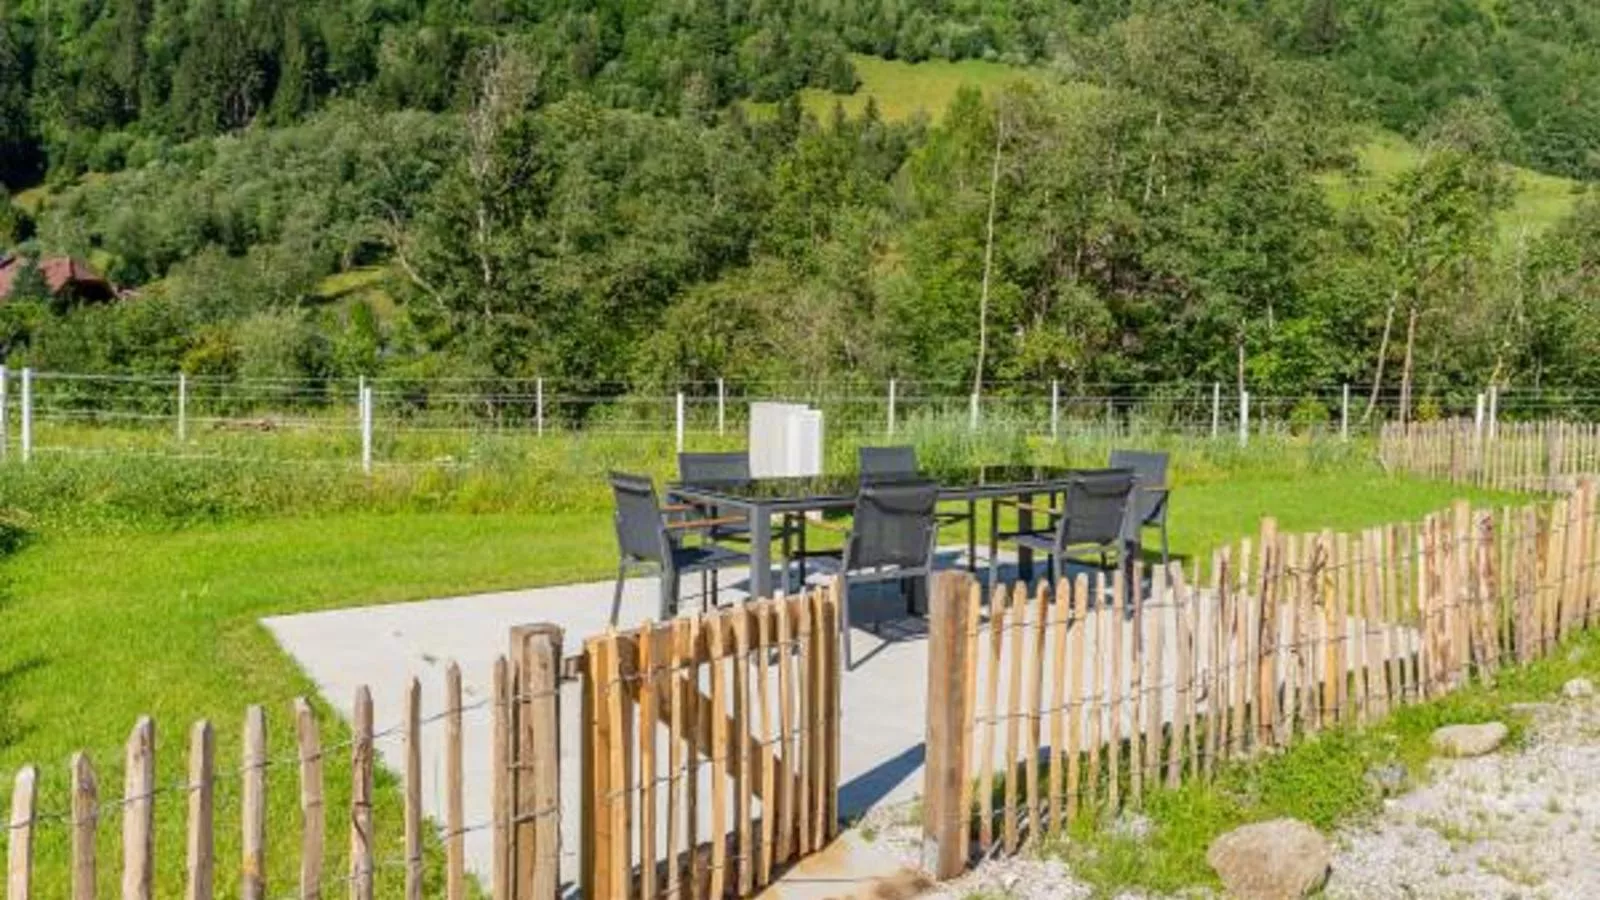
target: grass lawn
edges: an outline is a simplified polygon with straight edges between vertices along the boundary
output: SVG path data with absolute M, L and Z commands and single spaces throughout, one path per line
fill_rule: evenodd
M 239 758 L 239 732 L 245 703 L 260 702 L 267 708 L 272 757 L 292 755 L 287 713 L 291 699 L 313 688 L 257 621 L 269 615 L 609 577 L 615 559 L 607 509 L 576 512 L 347 514 L 200 525 L 176 530 L 40 536 L 0 565 L 7 636 L 0 646 L 0 772 L 6 777 L 28 761 L 42 765 L 40 809 L 51 813 L 65 808 L 67 760 L 74 749 L 89 748 L 107 793 L 121 792 L 120 748 L 137 715 L 150 713 L 157 723 L 161 784 L 181 781 L 184 728 L 204 716 L 217 727 L 217 760 L 228 765 Z M 1449 485 L 1398 479 L 1365 470 L 1358 473 L 1209 478 L 1176 491 L 1173 512 L 1175 553 L 1196 553 L 1255 530 L 1260 514 L 1274 513 L 1285 530 L 1356 526 L 1412 517 L 1443 507 L 1461 492 Z M 271 769 L 272 883 L 293 884 L 297 827 L 294 768 Z M 181 878 L 183 799 L 174 795 L 158 804 L 159 895 L 178 894 Z M 329 769 L 331 871 L 339 871 L 344 840 L 340 814 L 349 792 L 341 757 Z M 401 853 L 400 819 L 393 789 L 380 792 L 378 856 L 390 860 Z M 47 828 L 38 841 L 42 872 L 65 872 L 66 841 L 61 828 Z M 219 795 L 217 820 L 237 822 L 237 791 Z M 219 860 L 237 859 L 233 827 L 219 829 Z M 103 854 L 115 854 L 117 827 L 102 827 Z M 339 739 L 344 731 L 325 714 L 325 740 Z M 398 889 L 399 872 L 379 872 L 388 889 Z
M 1580 182 L 1517 167 L 1508 167 L 1517 192 L 1512 205 L 1498 215 L 1502 238 L 1513 241 L 1521 235 L 1532 235 L 1556 223 L 1570 213 L 1587 186 Z M 1364 173 L 1358 177 L 1330 176 L 1324 180 L 1331 199 L 1338 206 L 1346 205 L 1363 196 L 1370 197 L 1380 192 L 1391 179 L 1420 164 L 1423 156 L 1422 150 L 1402 137 L 1391 132 L 1376 130 L 1357 152 Z
M 874 99 L 884 121 L 903 121 L 923 113 L 938 122 L 961 87 L 973 86 L 990 95 L 1009 83 L 1020 80 L 1043 80 L 1043 74 L 1038 70 L 979 60 L 948 61 L 934 60 L 915 63 L 854 54 L 851 58 L 861 83 L 853 94 L 840 94 L 820 89 L 806 88 L 800 94 L 803 107 L 823 122 L 828 122 L 837 103 L 852 117 L 859 116 L 865 108 L 869 97 Z M 772 116 L 778 106 L 774 103 L 749 103 L 746 107 L 756 116 Z

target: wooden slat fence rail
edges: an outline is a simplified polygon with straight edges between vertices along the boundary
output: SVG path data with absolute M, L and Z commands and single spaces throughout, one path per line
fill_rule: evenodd
M 158 744 L 156 724 L 146 716 L 136 721 L 123 752 L 121 795 L 96 773 L 117 763 L 112 754 L 73 754 L 62 792 L 41 812 L 39 768 L 25 765 L 16 775 L 7 834 L 7 900 L 69 896 L 75 900 L 118 895 L 127 900 L 173 895 L 170 873 L 181 873 L 182 894 L 191 900 L 233 895 L 251 900 L 398 897 L 442 896 L 462 900 L 468 896 L 463 840 L 470 832 L 491 831 L 496 857 L 490 894 L 497 900 L 552 900 L 559 895 L 557 747 L 560 631 L 543 625 L 514 629 L 511 656 L 499 658 L 492 668 L 488 698 L 465 701 L 460 670 L 449 664 L 442 695 L 426 703 L 416 678 L 403 686 L 404 712 L 400 722 L 374 731 L 372 693 L 365 685 L 356 690 L 349 736 L 329 741 L 309 699 L 296 698 L 281 721 L 287 753 L 268 755 L 272 718 L 262 706 L 249 706 L 242 720 L 241 758 L 236 762 L 217 755 L 217 730 L 204 719 Z M 374 803 L 375 752 L 382 742 L 395 742 L 403 760 L 400 821 L 381 821 Z M 463 761 L 468 751 L 489 754 L 494 778 L 493 813 L 480 822 L 463 816 Z M 444 766 L 438 781 L 446 802 L 440 820 L 427 827 L 422 806 L 424 767 L 438 762 L 422 753 L 424 733 L 442 734 Z M 170 805 L 185 811 L 186 835 L 181 844 L 156 841 L 157 810 Z M 298 812 L 291 825 L 268 834 L 268 798 L 280 791 Z M 186 775 L 175 783 L 157 780 L 158 750 L 187 755 Z M 463 734 L 466 717 L 491 718 L 489 746 L 467 746 Z M 37 869 L 36 844 L 43 837 L 66 847 L 58 866 Z M 432 827 L 444 850 L 445 864 L 432 872 L 423 846 L 426 828 Z M 327 786 L 335 766 L 349 767 L 349 789 L 337 806 Z M 268 868 L 269 855 L 296 860 L 295 865 Z M 218 854 L 219 840 L 239 854 L 232 860 Z M 108 842 L 120 818 L 121 846 Z M 112 859 L 100 855 L 108 844 L 118 851 Z M 271 872 L 296 872 L 273 883 Z
M 1572 490 L 1581 478 L 1600 475 L 1600 424 L 1554 421 L 1497 423 L 1491 435 L 1488 425 L 1468 420 L 1445 420 L 1425 423 L 1387 423 L 1380 433 L 1380 458 L 1388 470 L 1508 491 L 1529 491 L 1556 494 Z
M 1112 814 L 1187 779 L 1210 778 L 1221 763 L 1292 742 L 1326 728 L 1374 721 L 1396 707 L 1438 697 L 1474 679 L 1491 681 L 1501 667 L 1542 657 L 1571 632 L 1592 625 L 1600 611 L 1600 538 L 1594 482 L 1583 479 L 1572 492 L 1553 501 L 1515 508 L 1474 510 L 1464 502 L 1416 523 L 1397 523 L 1350 534 L 1286 534 L 1265 519 L 1257 537 L 1220 550 L 1202 566 L 1138 569 L 1131 579 L 1103 574 L 1031 587 L 1020 583 L 996 589 L 986 608 L 980 587 L 964 574 L 940 574 L 931 601 L 923 862 L 942 879 L 961 873 L 975 852 L 1012 852 L 1089 814 Z
M 586 642 L 581 664 L 583 710 L 583 843 L 580 880 L 585 897 L 625 899 L 750 897 L 771 882 L 786 864 L 822 848 L 837 830 L 840 665 L 838 649 L 839 610 L 836 586 L 594 638 Z

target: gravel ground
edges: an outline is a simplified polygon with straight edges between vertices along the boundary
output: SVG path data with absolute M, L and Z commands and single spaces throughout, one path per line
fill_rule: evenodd
M 1525 746 L 1474 759 L 1433 761 L 1427 783 L 1386 803 L 1374 819 L 1335 834 L 1336 854 L 1325 896 L 1339 900 L 1385 900 L 1389 898 L 1552 898 L 1600 898 L 1600 698 L 1529 705 L 1522 709 L 1531 717 Z M 1061 861 L 1025 857 L 990 859 L 956 881 L 944 884 L 925 896 L 942 900 L 966 900 L 975 896 L 1013 900 L 1076 900 L 1094 895 Z M 862 823 L 864 829 L 900 853 L 909 865 L 917 864 L 919 830 L 911 820 L 914 809 L 878 810 Z M 1213 896 L 1210 891 L 1198 890 L 1183 895 L 1188 898 Z M 1128 893 L 1121 898 L 1154 898 L 1146 894 Z
M 1327 893 L 1330 898 L 1600 898 L 1600 778 L 1600 703 L 1590 699 L 1528 706 L 1532 721 L 1526 747 L 1468 760 L 1435 761 L 1428 785 L 1390 801 L 1376 822 L 1341 834 Z

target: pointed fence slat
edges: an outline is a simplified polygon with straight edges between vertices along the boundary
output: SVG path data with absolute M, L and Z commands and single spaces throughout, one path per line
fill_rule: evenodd
M 80 752 L 73 755 L 70 765 L 72 786 L 72 900 L 96 900 L 98 879 L 97 870 L 98 784 L 92 763 L 85 753 Z

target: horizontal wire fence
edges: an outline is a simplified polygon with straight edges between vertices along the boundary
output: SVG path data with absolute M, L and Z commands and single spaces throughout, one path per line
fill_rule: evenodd
M 1389 470 L 1503 490 L 1557 493 L 1571 489 L 1581 477 L 1600 470 L 1600 424 L 1558 420 L 1491 424 L 1474 420 L 1458 419 L 1404 426 L 1396 424 L 1384 425 L 1379 439 L 1380 457 Z
M 442 699 L 434 710 L 425 710 L 420 681 L 406 683 L 403 720 L 375 731 L 372 692 L 364 685 L 355 691 L 349 736 L 325 742 L 323 726 L 307 698 L 293 701 L 291 752 L 269 756 L 269 718 L 263 706 L 250 706 L 243 717 L 240 763 L 218 759 L 216 731 L 209 720 L 194 722 L 185 740 L 186 776 L 171 784 L 158 781 L 156 724 L 147 716 L 137 720 L 121 753 L 74 753 L 67 766 L 65 790 L 41 792 L 41 769 L 29 764 L 15 773 L 7 828 L 8 898 L 122 896 L 131 900 L 175 895 L 170 873 L 181 873 L 184 897 L 238 896 L 245 900 L 445 896 L 453 900 L 468 898 L 466 839 L 477 833 L 490 833 L 493 847 L 492 896 L 498 900 L 559 896 L 560 810 L 555 748 L 560 633 L 542 625 L 513 630 L 513 656 L 494 662 L 491 697 L 465 701 L 460 670 L 453 662 L 446 667 Z M 491 810 L 478 821 L 466 818 L 464 730 L 476 719 L 487 719 L 489 770 L 492 774 Z M 392 742 L 401 760 L 400 822 L 378 822 L 376 754 Z M 156 840 L 168 805 L 176 805 L 185 823 L 182 846 Z M 425 776 L 444 797 L 430 836 L 422 803 Z M 123 785 L 120 795 L 102 776 L 116 770 L 119 755 Z M 347 767 L 348 788 L 332 791 L 335 767 Z M 271 811 L 293 807 L 293 827 L 285 827 Z M 219 846 L 238 850 L 236 868 L 218 853 Z M 442 844 L 442 864 L 427 850 L 431 840 Z M 287 869 L 295 873 L 274 883 L 269 876 Z M 295 864 L 268 866 L 268 854 Z M 62 852 L 38 853 L 48 844 Z
M 1492 682 L 1500 666 L 1541 658 L 1570 633 L 1592 625 L 1600 612 L 1600 539 L 1593 481 L 1585 480 L 1571 493 L 1548 503 L 1496 510 L 1473 510 L 1464 501 L 1419 523 L 1397 523 L 1352 534 L 1280 534 L 1269 518 L 1257 537 L 1217 551 L 1203 570 L 1197 562 L 1187 578 L 1179 564 L 1125 580 L 1120 573 L 1029 588 L 1019 583 L 992 593 L 984 616 L 980 587 L 961 575 L 941 576 L 930 623 L 928 761 L 924 814 L 926 864 L 942 879 L 959 874 L 978 853 L 1015 852 L 1025 843 L 1061 831 L 1081 816 L 1109 814 L 1143 803 L 1150 792 L 1213 776 L 1222 762 L 1281 747 L 1329 727 L 1371 722 L 1397 707 L 1441 696 L 1475 679 Z
M 699 444 L 745 434 L 751 402 L 803 402 L 823 411 L 829 437 L 892 436 L 936 423 L 1043 438 L 1099 435 L 1111 440 L 1158 433 L 1234 440 L 1277 435 L 1360 435 L 1399 415 L 1400 394 L 1388 389 L 1373 398 L 1346 385 L 1323 385 L 1294 395 L 1246 392 L 1218 383 L 1081 384 L 1045 381 L 991 381 L 975 396 L 970 383 L 934 380 L 694 381 L 658 386 L 536 378 L 397 377 L 308 379 L 8 371 L 0 379 L 0 446 L 9 455 L 125 455 L 314 462 L 342 465 L 461 465 L 556 434 L 661 438 Z M 1494 414 L 1510 419 L 1565 415 L 1576 420 L 1600 419 L 1600 396 L 1502 389 L 1494 394 Z M 1483 396 L 1443 395 L 1413 404 L 1430 417 L 1470 415 Z
M 583 657 L 584 735 L 584 845 L 581 880 L 585 896 L 643 900 L 750 897 L 769 885 L 788 864 L 822 849 L 837 833 L 840 662 L 838 588 L 828 587 L 588 640 Z

